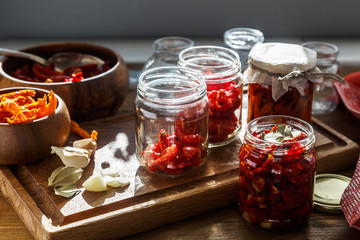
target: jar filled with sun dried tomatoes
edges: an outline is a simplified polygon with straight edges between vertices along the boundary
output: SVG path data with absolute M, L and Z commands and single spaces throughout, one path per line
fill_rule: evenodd
M 308 122 L 311 121 L 314 82 L 321 82 L 323 77 L 319 74 L 320 70 L 316 68 L 316 52 L 310 49 L 295 44 L 277 43 L 256 44 L 249 54 L 249 67 L 244 73 L 244 81 L 248 83 L 248 114 L 247 118 L 248 122 L 253 119 L 263 116 L 270 115 L 285 115 L 297 117 Z
M 280 115 L 275 115 L 257 118 L 249 122 L 245 133 L 244 140 L 239 152 L 239 181 L 240 185 L 239 194 L 239 209 L 243 217 L 247 222 L 259 225 L 264 228 L 287 228 L 296 227 L 305 223 L 311 214 L 313 207 L 314 180 L 315 176 L 317 157 L 316 151 L 314 146 L 315 142 L 315 138 L 313 130 L 310 124 L 300 119 L 292 117 Z
M 209 106 L 206 94 L 206 84 L 202 75 L 199 73 L 190 69 L 175 67 L 161 67 L 148 70 L 141 74 L 137 89 L 137 96 L 135 101 L 136 113 L 136 155 L 141 166 L 145 168 L 150 172 L 167 177 L 176 177 L 181 176 L 201 166 L 205 162 L 208 146 L 208 114 Z
M 186 67 L 202 73 L 205 79 L 207 86 L 207 94 L 209 101 L 209 147 L 216 147 L 225 145 L 236 139 L 237 134 L 241 127 L 241 114 L 243 87 L 242 83 L 241 64 L 238 54 L 232 50 L 226 48 L 213 46 L 201 46 L 197 47 L 192 47 L 184 50 L 180 53 L 178 65 L 182 67 Z

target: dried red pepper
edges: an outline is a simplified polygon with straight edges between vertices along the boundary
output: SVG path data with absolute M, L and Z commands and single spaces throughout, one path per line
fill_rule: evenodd
M 277 133 L 277 125 L 271 129 L 265 130 L 258 132 L 252 132 L 254 142 L 245 140 L 239 151 L 240 166 L 239 169 L 239 181 L 240 185 L 239 198 L 239 208 L 242 213 L 245 220 L 251 223 L 260 225 L 265 228 L 290 227 L 294 227 L 304 223 L 308 218 L 312 211 L 313 190 L 314 178 L 316 166 L 316 152 L 314 147 L 304 146 L 304 140 L 308 136 L 302 132 L 296 136 L 285 138 L 279 142 L 274 143 L 263 141 L 266 134 Z M 262 139 L 256 143 L 256 139 Z
M 175 124 L 175 132 L 171 135 L 167 134 L 165 130 L 161 129 L 159 133 L 159 138 L 157 144 L 150 144 L 142 154 L 143 159 L 147 164 L 148 171 L 157 172 L 173 175 L 178 175 L 183 173 L 187 168 L 200 166 L 203 161 L 207 153 L 207 151 L 204 145 L 206 138 L 196 133 L 197 129 L 193 123 L 186 123 L 181 119 Z M 190 127 L 186 127 L 187 124 Z
M 209 101 L 209 143 L 216 143 L 225 141 L 236 131 L 240 128 L 241 120 L 241 111 L 239 111 L 242 101 L 242 86 L 235 85 L 235 82 L 225 82 L 227 83 L 212 84 L 208 84 L 208 89 L 207 94 Z
M 54 71 L 55 65 L 52 63 L 47 67 L 40 64 L 36 63 L 32 65 L 26 64 L 19 68 L 14 71 L 11 75 L 16 78 L 27 81 L 36 82 L 43 82 L 47 83 L 60 82 L 75 82 L 80 81 L 86 78 L 92 77 L 100 74 L 110 69 L 109 62 L 105 62 L 102 67 L 102 69 L 98 68 L 97 64 L 89 64 L 78 66 L 71 66 L 67 68 L 62 72 Z

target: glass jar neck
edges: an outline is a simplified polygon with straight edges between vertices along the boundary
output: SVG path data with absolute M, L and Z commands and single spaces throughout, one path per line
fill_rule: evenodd
M 153 49 L 154 47 L 156 53 L 161 54 L 168 54 L 172 53 L 176 57 L 181 51 L 194 45 L 194 42 L 190 39 L 182 37 L 165 37 L 163 38 L 157 39 L 153 44 Z
M 227 30 L 224 34 L 224 41 L 227 46 L 233 49 L 238 50 L 250 50 L 255 44 L 264 42 L 264 36 L 262 32 L 258 30 L 249 28 L 234 28 Z
M 321 68 L 331 67 L 330 66 L 336 63 L 337 58 L 338 54 L 339 51 L 337 46 L 333 44 L 325 42 L 319 42 L 313 41 L 315 42 L 306 42 L 302 44 L 302 46 L 313 50 L 317 53 L 317 66 Z
M 206 84 L 203 76 L 199 73 L 190 69 L 186 69 L 178 67 L 160 67 L 158 68 L 154 68 L 146 71 L 140 75 L 138 86 L 138 97 L 145 99 L 149 102 L 159 105 L 176 106 L 187 104 L 198 101 L 206 96 Z
M 299 131 L 305 134 L 307 136 L 301 140 L 295 141 L 296 143 L 300 143 L 304 151 L 307 151 L 313 148 L 315 144 L 315 137 L 313 129 L 310 124 L 300 119 L 293 117 L 281 115 L 274 115 L 270 116 L 260 117 L 249 122 L 245 133 L 244 142 L 245 145 L 257 152 L 261 152 L 267 149 L 276 149 L 272 154 L 282 156 L 287 154 L 290 147 L 294 142 L 293 142 L 279 143 L 268 142 L 257 137 L 252 134 L 255 132 L 259 134 L 265 130 L 271 130 L 275 125 L 279 125 L 284 124 L 291 126 L 292 129 Z
M 186 67 L 202 73 L 207 83 L 212 82 L 214 83 L 221 82 L 233 81 L 241 76 L 241 65 L 239 57 L 237 53 L 230 49 L 225 48 L 221 47 L 209 46 L 200 46 L 198 47 L 192 47 L 184 50 L 180 53 L 178 65 L 181 67 Z

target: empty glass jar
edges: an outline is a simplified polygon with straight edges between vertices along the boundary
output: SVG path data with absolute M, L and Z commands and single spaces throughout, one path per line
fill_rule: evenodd
M 194 43 L 191 39 L 180 37 L 172 36 L 174 37 L 166 37 L 160 38 L 154 41 L 153 45 L 154 51 L 153 55 L 144 63 L 143 71 L 151 68 L 169 66 L 177 66 L 178 58 L 181 51 L 194 45 Z
M 169 177 L 176 177 L 181 176 L 202 165 L 205 161 L 208 148 L 208 114 L 209 106 L 206 94 L 206 85 L 203 76 L 198 72 L 188 69 L 176 67 L 161 67 L 147 70 L 140 76 L 135 103 L 136 111 L 136 155 L 141 166 L 145 168 L 150 172 Z
M 315 82 L 312 109 L 312 114 L 320 114 L 327 113 L 331 112 L 335 110 L 339 103 L 339 98 L 335 89 L 333 85 L 333 78 L 324 78 L 322 82 L 316 83 Z M 325 42 L 317 42 L 306 42 L 302 44 L 302 46 L 313 50 L 317 52 L 317 61 L 316 65 L 320 70 L 322 72 L 337 74 L 339 70 L 339 65 L 337 61 L 338 51 L 338 47 L 333 44 Z
M 238 54 L 232 50 L 226 48 L 213 46 L 200 46 L 186 49 L 181 52 L 179 56 L 179 66 L 189 68 L 197 71 L 204 76 L 207 86 L 207 94 L 209 101 L 209 147 L 223 146 L 233 141 L 237 136 L 237 134 L 241 127 L 241 114 L 243 87 L 242 82 L 241 65 Z
M 224 34 L 224 39 L 225 47 L 229 48 L 233 50 L 238 53 L 240 58 L 242 70 L 246 70 L 248 66 L 247 62 L 248 60 L 248 54 L 255 44 L 264 42 L 264 36 L 262 32 L 256 29 L 248 28 L 234 28 L 227 30 Z

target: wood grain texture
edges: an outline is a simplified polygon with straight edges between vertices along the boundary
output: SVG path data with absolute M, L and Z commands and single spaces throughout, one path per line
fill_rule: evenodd
M 54 155 L 46 160 L 21 166 L 7 167 L 1 172 L 3 181 L 8 183 L 2 189 L 3 193 L 11 203 L 15 202 L 18 207 L 14 208 L 36 239 L 99 239 L 113 239 L 144 231 L 214 209 L 228 205 L 236 201 L 238 184 L 238 150 L 241 144 L 240 139 L 226 146 L 213 149 L 208 157 L 207 164 L 185 177 L 176 179 L 169 179 L 155 176 L 140 168 L 135 155 L 134 136 L 135 132 L 134 115 L 128 115 L 99 120 L 82 124 L 84 128 L 90 131 L 94 129 L 99 132 L 98 149 L 95 154 L 94 160 L 85 170 L 82 178 L 78 183 L 79 187 L 91 175 L 100 171 L 102 161 L 107 161 L 132 183 L 126 189 L 110 189 L 106 192 L 98 193 L 87 192 L 82 189 L 81 193 L 69 199 L 55 195 L 52 188 L 47 187 L 47 178 L 52 171 L 63 163 Z M 345 168 L 357 161 L 358 147 L 352 144 L 351 140 L 345 137 L 318 121 L 314 119 L 319 157 L 318 164 L 318 172 L 334 171 Z M 343 153 L 347 154 L 344 158 L 351 160 L 336 162 Z M 75 140 L 76 136 L 70 136 L 68 145 Z M 15 181 L 18 187 L 11 186 Z M 351 159 L 352 154 L 355 158 Z
M 25 123 L 17 124 L 10 124 L 0 123 L 0 134 L 1 138 L 0 143 L 0 165 L 7 165 L 22 164 L 45 159 L 50 155 L 51 150 L 49 150 L 51 146 L 62 146 L 67 141 L 70 131 L 70 118 L 68 110 L 63 100 L 56 95 L 58 100 L 58 105 L 54 113 L 40 119 Z M 36 94 L 35 98 L 42 98 L 50 92 L 41 89 L 33 88 L 26 88 L 35 90 Z M 0 94 L 24 90 L 25 88 L 8 88 L 6 89 L 1 89 Z
M 241 217 L 235 203 L 194 217 L 189 217 L 200 213 L 194 212 L 183 214 L 178 212 L 184 210 L 180 200 L 177 204 L 172 202 L 173 198 L 169 198 L 169 202 L 159 201 L 148 207 L 146 213 L 153 214 L 158 217 L 158 210 L 169 210 L 161 207 L 156 203 L 161 203 L 165 206 L 171 206 L 172 210 L 168 214 L 168 222 L 176 221 L 178 222 L 167 224 L 157 228 L 153 220 L 157 221 L 157 219 L 144 215 L 144 212 L 132 212 L 125 216 L 126 224 L 131 223 L 131 229 L 139 233 L 126 238 L 130 240 L 143 239 L 287 239 L 357 239 L 359 235 L 358 230 L 349 227 L 343 215 L 337 215 L 319 212 L 315 211 L 311 216 L 307 225 L 302 228 L 291 231 L 282 232 L 268 231 L 246 223 Z M 78 239 L 93 234 L 96 239 L 114 239 L 122 235 L 117 232 L 123 230 L 120 217 L 120 222 L 112 221 L 113 216 L 119 214 L 120 210 L 102 214 L 96 217 L 63 226 L 59 228 L 53 226 L 46 221 L 47 218 L 10 170 L 6 167 L 0 167 L 0 190 L 7 199 L 0 195 L 0 240 L 16 239 L 23 240 L 39 239 L 43 239 L 47 235 L 41 231 L 50 229 L 50 237 L 54 239 L 54 234 L 60 239 L 69 239 L 74 233 Z M 315 116 L 320 120 L 360 144 L 360 120 L 355 118 L 341 103 L 334 113 Z M 227 197 L 234 198 L 231 194 L 236 187 L 237 177 L 234 177 L 224 185 L 217 185 L 221 191 L 215 189 L 209 192 L 210 196 L 205 195 L 208 188 L 213 185 L 211 181 L 205 186 L 200 198 L 191 199 L 191 195 L 186 195 L 189 201 L 199 201 L 204 204 L 216 203 L 220 205 L 223 200 L 221 189 L 225 188 Z M 127 113 L 133 109 L 133 98 L 136 92 L 129 92 L 124 104 L 118 113 L 122 114 Z M 354 164 L 351 167 L 338 173 L 351 177 L 354 170 Z M 324 136 L 325 146 L 322 150 L 324 154 L 319 156 L 332 156 L 326 153 L 329 147 L 326 143 L 328 137 Z M 169 191 L 166 196 L 176 193 L 181 196 L 185 193 L 174 190 Z M 180 218 L 171 219 L 176 214 L 188 219 L 178 221 Z M 331 143 L 330 146 L 342 146 L 342 140 L 337 143 Z M 132 223 L 132 219 L 139 219 L 140 223 Z M 349 161 L 349 158 L 336 159 L 341 162 L 341 160 Z M 109 231 L 110 233 L 102 235 L 102 231 Z M 92 123 L 86 123 L 87 127 L 91 128 Z M 213 193 L 218 195 L 218 199 L 214 199 Z M 149 224 L 148 228 L 143 228 L 144 224 Z M 115 117 L 110 121 L 115 121 L 119 117 Z M 340 167 L 336 163 L 332 168 Z M 233 202 L 232 198 L 225 201 Z M 147 220 L 141 225 L 143 219 Z M 136 229 L 140 224 L 142 228 Z M 117 156 L 122 156 L 118 151 Z M 179 203 L 182 208 L 177 208 Z M 317 139 L 321 139 L 316 133 Z M 123 234 L 131 234 L 129 231 Z M 155 228 L 150 231 L 145 230 Z
M 78 42 L 54 42 L 31 47 L 21 50 L 23 51 L 35 54 L 47 58 L 59 52 L 78 52 L 93 55 L 105 61 L 109 62 L 110 69 L 104 73 L 98 75 L 91 78 L 87 78 L 80 82 L 67 83 L 63 82 L 53 83 L 42 83 L 25 81 L 11 77 L 11 73 L 25 64 L 32 62 L 27 60 L 13 57 L 6 57 L 0 63 L 0 88 L 15 87 L 34 87 L 48 90 L 52 90 L 64 100 L 68 108 L 72 120 L 81 121 L 87 121 L 113 115 L 118 109 L 125 98 L 127 93 L 129 83 L 127 66 L 121 56 L 116 52 L 108 48 L 94 44 Z

